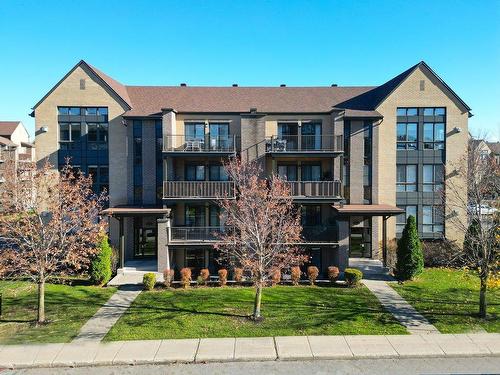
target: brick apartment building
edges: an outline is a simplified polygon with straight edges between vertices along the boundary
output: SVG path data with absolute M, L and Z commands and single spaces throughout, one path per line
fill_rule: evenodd
M 22 162 L 31 162 L 35 161 L 35 147 L 30 141 L 29 133 L 20 121 L 0 121 L 0 185 L 9 176 L 6 176 L 5 169 L 9 162 L 15 162 L 16 169 Z
M 464 237 L 446 222 L 446 215 L 454 215 L 442 203 L 443 179 L 455 177 L 446 167 L 460 161 L 467 147 L 469 108 L 458 96 L 425 62 L 421 62 L 379 86 L 278 87 L 193 87 L 183 84 L 179 86 L 128 86 L 120 83 L 84 61 L 80 61 L 33 107 L 33 115 L 36 120 L 36 144 L 38 161 L 48 158 L 56 169 L 70 156 L 73 164 L 93 176 L 95 190 L 106 188 L 109 192 L 110 237 L 113 245 L 120 249 L 121 265 L 161 271 L 165 268 L 191 267 L 196 271 L 204 267 L 216 271 L 217 261 L 212 246 L 215 239 L 213 233 L 224 229 L 216 199 L 223 194 L 234 195 L 234 187 L 222 168 L 222 161 L 239 154 L 243 160 L 258 160 L 266 174 L 276 173 L 289 181 L 293 196 L 302 213 L 304 248 L 323 273 L 329 265 L 348 266 L 349 257 L 383 258 L 387 240 L 397 237 L 402 230 L 407 215 L 416 215 L 420 237 L 431 240 L 445 238 L 460 241 Z

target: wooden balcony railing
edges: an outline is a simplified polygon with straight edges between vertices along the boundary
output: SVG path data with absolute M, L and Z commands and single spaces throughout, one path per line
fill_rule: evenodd
M 175 242 L 193 241 L 206 242 L 212 242 L 218 240 L 218 234 L 222 233 L 228 229 L 220 226 L 204 227 L 170 227 L 170 241 Z
M 218 199 L 219 198 L 234 198 L 234 182 L 230 181 L 164 181 L 163 186 L 163 199 L 185 199 L 208 198 Z
M 336 180 L 334 181 L 287 181 L 290 187 L 291 191 L 291 195 L 295 198 L 342 198 L 341 187 L 341 181 Z
M 271 153 L 292 153 L 303 152 L 307 153 L 338 152 L 343 152 L 343 135 L 282 135 L 280 136 L 272 136 L 266 140 L 266 152 Z
M 231 153 L 235 152 L 239 149 L 240 137 L 234 135 L 214 136 L 209 134 L 198 136 L 180 135 L 165 135 L 163 139 L 163 151 L 167 152 L 206 153 Z

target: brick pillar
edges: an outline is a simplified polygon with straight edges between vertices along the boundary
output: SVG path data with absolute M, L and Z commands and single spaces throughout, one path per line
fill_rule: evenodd
M 158 272 L 163 272 L 165 268 L 170 268 L 170 258 L 168 245 L 169 241 L 168 236 L 169 234 L 170 218 L 165 217 L 157 219 L 157 262 Z
M 336 262 L 340 270 L 342 271 L 348 266 L 349 258 L 349 222 L 348 218 L 344 219 L 340 219 L 337 221 L 338 229 L 338 245 L 339 243 Z

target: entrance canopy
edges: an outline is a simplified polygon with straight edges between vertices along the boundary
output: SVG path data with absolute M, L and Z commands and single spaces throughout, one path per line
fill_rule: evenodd
M 155 215 L 164 215 L 168 216 L 171 210 L 167 208 L 148 207 L 128 206 L 117 206 L 119 207 L 108 208 L 100 212 L 103 215 L 117 217 L 132 216 Z
M 347 204 L 349 205 L 336 206 L 332 206 L 335 212 L 342 215 L 353 216 L 381 216 L 385 217 L 389 216 L 393 216 L 406 212 L 398 207 L 385 204 L 369 204 L 365 205 L 361 204 Z
M 339 215 L 346 216 L 366 216 L 371 217 L 378 216 L 382 216 L 382 249 L 384 266 L 387 266 L 387 219 L 392 216 L 398 215 L 405 212 L 404 210 L 397 207 L 385 204 L 370 204 L 366 205 L 360 204 L 349 204 L 347 205 L 337 206 L 333 205 L 332 207 Z

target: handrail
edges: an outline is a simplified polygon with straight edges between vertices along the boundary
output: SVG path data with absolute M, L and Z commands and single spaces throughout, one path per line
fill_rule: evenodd
M 316 135 L 276 135 L 266 138 L 266 152 L 280 153 L 293 152 L 343 152 L 343 135 L 324 135 L 318 134 Z
M 163 199 L 172 198 L 233 198 L 235 190 L 233 181 L 164 181 L 163 186 Z
M 290 187 L 292 197 L 342 197 L 341 189 L 342 185 L 340 180 L 334 180 L 330 181 L 285 181 Z
M 182 226 L 184 227 L 175 226 L 170 228 L 171 236 L 170 236 L 172 241 L 216 241 L 218 238 L 218 234 L 222 233 L 229 228 L 221 226 L 198 227 Z

